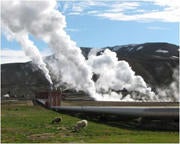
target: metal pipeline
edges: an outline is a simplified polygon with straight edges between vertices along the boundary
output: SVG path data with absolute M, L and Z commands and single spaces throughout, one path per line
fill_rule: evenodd
M 110 114 L 122 116 L 127 117 L 132 117 L 136 118 L 138 117 L 142 117 L 150 119 L 165 119 L 178 120 L 179 118 L 179 106 L 171 106 L 165 105 L 167 106 L 50 106 L 49 108 L 53 110 L 59 112 L 81 113 L 85 113 L 104 114 Z M 42 104 L 43 105 L 44 105 L 43 100 L 40 100 L 36 99 L 37 102 Z
M 149 107 L 127 106 L 123 107 L 119 106 L 65 106 L 57 107 L 59 106 L 54 106 L 50 109 L 60 112 L 62 111 L 71 112 L 89 113 L 104 114 L 111 114 L 123 116 L 132 117 L 144 117 L 152 119 L 178 119 L 179 117 L 179 108 L 177 107 L 171 106 L 162 107 L 164 106 L 158 107 Z

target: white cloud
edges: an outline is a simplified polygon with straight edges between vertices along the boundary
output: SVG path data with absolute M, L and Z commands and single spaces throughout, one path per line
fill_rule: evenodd
M 31 61 L 31 59 L 27 56 L 25 54 L 23 50 L 16 50 L 10 49 L 6 48 L 8 49 L 1 49 L 0 58 L 1 56 L 1 64 L 10 63 L 20 63 Z M 41 51 L 42 56 L 44 56 L 44 57 L 52 54 L 52 52 L 48 49 L 43 50 L 45 51 Z
M 73 4 L 69 2 L 67 2 L 67 3 L 72 6 L 66 6 L 68 10 L 67 13 L 69 15 L 91 15 L 106 18 L 110 20 L 125 21 L 144 21 L 149 22 L 153 21 L 170 22 L 180 22 L 180 4 L 179 0 L 146 0 L 132 1 L 128 0 L 112 1 L 102 1 L 87 0 L 83 1 L 79 1 L 81 2 L 74 1 Z M 148 9 L 145 8 L 143 4 L 144 4 L 148 5 Z
M 8 63 L 24 62 L 30 61 L 29 57 L 25 55 L 24 51 L 22 50 L 14 50 L 8 49 L 5 49 L 1 50 L 1 64 Z
M 120 13 L 111 13 L 113 12 L 107 13 L 101 13 L 96 16 L 107 18 L 111 20 L 128 21 L 144 21 L 148 22 L 155 21 L 172 22 L 179 22 L 180 20 L 180 16 L 178 12 L 180 12 L 176 9 L 174 10 L 170 10 L 172 11 L 167 10 L 154 12 L 148 12 L 139 14 L 135 14 L 129 15 L 122 13 L 124 12 Z
M 86 12 L 89 14 L 97 14 L 99 12 L 95 10 L 91 10 L 91 11 Z
M 139 4 L 138 2 L 122 2 L 124 3 L 120 2 L 122 3 L 117 2 L 115 4 L 114 2 L 111 6 L 110 4 L 110 9 L 107 10 L 107 12 L 116 12 L 114 13 L 122 12 L 126 10 L 131 10 L 138 9 L 136 8 L 140 5 Z
M 105 7 L 109 4 L 107 2 L 101 1 L 88 0 L 82 1 L 77 1 L 73 0 L 75 1 L 68 1 L 64 2 L 60 1 L 59 0 L 58 7 L 62 13 L 63 12 L 66 15 L 79 15 L 88 14 L 88 13 L 90 14 L 93 14 L 93 12 L 91 13 L 92 12 L 89 13 L 89 11 L 88 9 L 92 7 L 101 6 Z M 86 11 L 88 12 L 85 12 Z
M 135 4 L 124 3 L 126 5 L 126 8 L 122 8 L 122 11 L 114 11 L 119 8 L 120 10 L 120 6 L 118 5 L 114 5 L 116 6 L 115 10 L 113 9 L 108 12 L 100 13 L 96 16 L 107 18 L 111 20 L 128 21 L 146 21 L 146 22 L 150 21 L 154 21 L 173 22 L 179 22 L 180 20 L 180 2 L 179 4 L 178 0 L 174 0 L 172 3 L 172 0 L 145 0 L 147 1 L 143 1 L 148 3 L 150 8 L 151 7 L 156 6 L 156 7 L 157 9 L 148 10 L 141 8 L 138 7 L 141 6 L 141 1 L 134 3 Z M 132 10 L 133 14 L 126 14 L 127 11 L 125 10 Z M 137 13 L 139 12 L 140 9 L 141 11 L 141 13 Z M 123 5 L 123 2 L 122 4 L 120 5 Z M 113 5 L 112 9 L 114 7 Z M 157 8 L 158 5 L 159 8 Z

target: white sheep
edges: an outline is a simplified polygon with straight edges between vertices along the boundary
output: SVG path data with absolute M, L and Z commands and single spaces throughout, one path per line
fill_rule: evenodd
M 87 127 L 88 123 L 88 121 L 86 120 L 80 120 L 82 121 L 78 121 L 75 126 L 74 129 L 76 131 L 78 131 L 82 129 L 83 128 Z

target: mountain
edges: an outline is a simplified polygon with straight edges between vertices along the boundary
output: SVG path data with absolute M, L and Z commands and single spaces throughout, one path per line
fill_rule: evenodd
M 131 44 L 131 45 L 120 46 L 110 47 L 106 47 L 117 53 L 117 56 L 119 60 L 126 60 L 130 65 L 137 75 L 141 75 L 148 84 L 152 86 L 161 86 L 169 84 L 172 80 L 173 69 L 174 70 L 178 65 L 179 67 L 179 51 L 178 46 L 172 44 L 164 43 L 147 43 L 143 44 L 139 44 L 135 45 Z
M 35 65 L 30 62 L 26 62 L 28 63 L 18 63 L 2 64 L 1 67 L 1 94 L 3 95 L 6 93 L 10 92 L 12 96 L 13 95 L 17 95 L 19 97 L 24 97 L 31 98 L 34 96 L 34 92 L 38 89 L 40 90 L 47 89 L 48 83 L 43 74 Z
M 179 66 L 179 50 L 178 46 L 172 44 L 166 43 L 146 43 L 142 44 L 134 44 L 118 46 L 101 48 L 96 50 L 99 56 L 105 49 L 109 49 L 117 53 L 118 60 L 126 60 L 135 72 L 137 75 L 141 75 L 144 79 L 152 88 L 159 87 L 170 84 L 173 80 L 172 75 L 175 68 Z M 40 91 L 47 90 L 49 86 L 47 81 L 41 71 L 31 62 L 21 63 L 1 64 L 1 90 L 2 96 L 8 92 L 19 97 L 24 97 L 33 98 L 35 91 Z M 81 48 L 83 55 L 87 58 L 89 53 L 93 48 Z M 46 57 L 45 62 L 54 57 L 54 56 Z

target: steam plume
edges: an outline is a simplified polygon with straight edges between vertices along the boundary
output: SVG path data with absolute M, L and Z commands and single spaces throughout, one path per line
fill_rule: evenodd
M 123 97 L 121 93 L 114 92 L 125 89 L 129 91 L 137 91 L 143 94 L 140 99 L 143 101 L 147 101 L 148 100 L 152 101 L 156 100 L 156 96 L 155 95 L 151 90 L 151 88 L 147 86 L 145 82 L 141 76 L 136 76 L 134 72 L 126 61 L 118 61 L 118 59 L 115 52 L 109 51 L 111 50 L 106 49 L 101 55 L 97 56 L 96 55 L 95 53 L 90 55 L 89 54 L 88 63 L 92 68 L 93 72 L 99 75 L 99 79 L 95 82 L 96 90 L 99 93 L 106 93 L 99 99 L 103 98 L 106 99 L 110 99 L 112 98 L 118 100 L 123 100 Z M 129 95 L 125 96 L 125 100 L 136 100 L 133 96 Z
M 29 22 L 30 22 L 33 16 L 32 17 L 28 17 L 32 15 L 24 15 L 23 11 L 24 12 L 28 14 L 30 14 L 31 11 L 28 10 L 28 6 L 27 4 L 23 5 L 20 1 L 7 1 L 3 0 L 2 3 L 2 9 L 1 13 L 2 25 L 4 28 L 9 37 L 14 38 L 18 41 L 24 50 L 25 54 L 31 58 L 32 62 L 36 64 L 43 72 L 44 73 L 46 78 L 49 82 L 51 84 L 53 83 L 49 74 L 49 70 L 46 68 L 46 64 L 44 63 L 41 55 L 38 49 L 29 38 L 28 33 L 29 32 L 28 28 L 30 24 Z M 35 12 L 34 15 L 35 17 Z
M 77 90 L 83 90 L 91 95 L 95 90 L 94 84 L 91 78 L 92 74 L 90 69 L 86 63 L 85 59 L 81 53 L 81 50 L 77 47 L 75 42 L 71 41 L 70 37 L 65 33 L 64 29 L 66 26 L 65 18 L 56 8 L 56 1 L 52 0 L 51 1 L 47 0 L 43 1 L 6 1 L 4 0 L 2 4 L 2 21 L 7 27 L 11 33 L 13 33 L 17 41 L 19 41 L 24 48 L 26 53 L 39 65 L 41 69 L 45 66 L 38 52 L 38 50 L 28 38 L 28 34 L 32 34 L 32 35 L 45 41 L 53 50 L 55 54 L 56 61 L 57 67 L 60 69 L 57 71 L 51 71 L 56 75 L 61 75 L 61 79 L 58 79 L 59 83 L 63 82 L 67 84 L 68 86 Z M 39 61 L 36 61 L 37 57 Z M 47 70 L 46 71 L 43 69 L 45 73 Z
M 166 102 L 173 101 L 177 101 L 175 102 L 179 101 L 179 67 L 178 67 L 174 69 L 173 74 L 173 81 L 170 83 L 171 84 L 163 88 L 158 88 L 157 91 L 158 94 L 160 99 L 163 101 L 168 101 Z
M 29 40 L 28 35 L 30 34 L 38 38 L 43 40 L 51 47 L 54 52 L 54 59 L 48 62 L 49 67 L 58 85 L 66 84 L 67 87 L 75 89 L 78 91 L 83 90 L 96 100 L 119 101 L 131 101 L 135 100 L 148 101 L 153 101 L 158 100 L 156 96 L 147 85 L 141 76 L 137 76 L 126 61 L 118 61 L 117 57 L 115 53 L 109 50 L 105 50 L 103 54 L 99 56 L 96 56 L 94 51 L 90 54 L 88 60 L 85 60 L 84 56 L 83 56 L 79 47 L 77 47 L 76 43 L 72 41 L 65 31 L 66 24 L 65 17 L 56 9 L 56 5 L 57 5 L 55 0 L 33 1 L 13 1 L 3 0 L 2 7 L 2 22 L 11 35 L 13 35 L 17 41 L 21 44 L 24 49 L 26 54 L 42 69 L 45 74 L 47 79 L 51 82 L 48 69 L 42 59 L 36 46 Z M 124 96 L 118 91 L 124 89 L 124 88 L 133 92 Z M 94 73 L 100 76 L 95 83 L 92 79 L 93 73 Z M 133 91 L 137 91 L 143 95 L 134 94 Z

